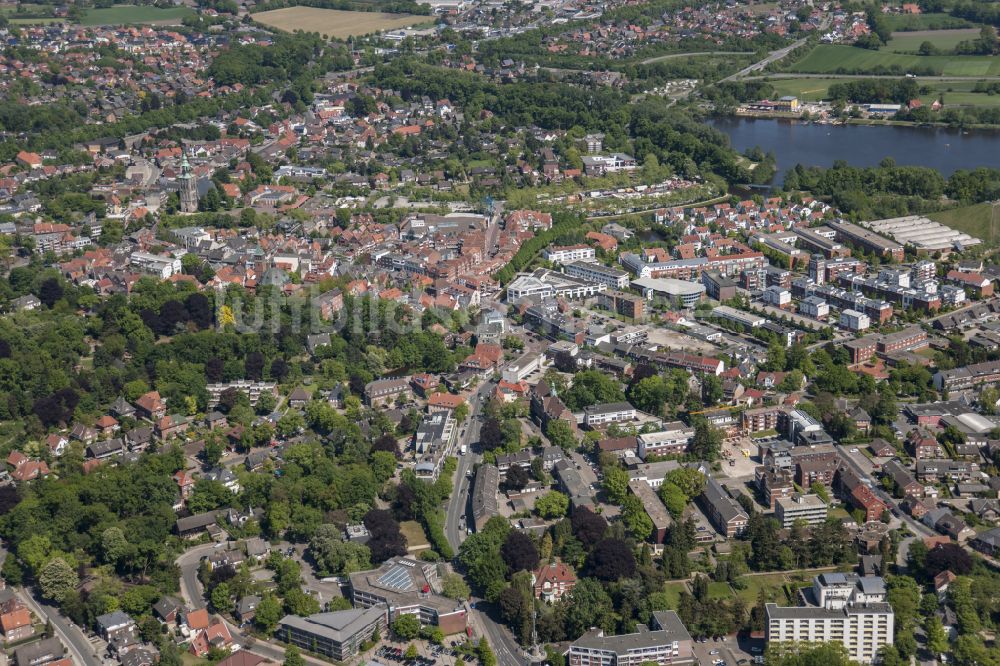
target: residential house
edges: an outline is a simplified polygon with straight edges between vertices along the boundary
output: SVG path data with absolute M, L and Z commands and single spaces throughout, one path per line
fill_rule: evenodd
M 539 568 L 532 572 L 532 583 L 535 597 L 549 603 L 557 601 L 567 594 L 571 592 L 576 583 L 577 579 L 573 570 L 569 565 L 557 558 L 548 564 L 543 563 Z
M 166 415 L 166 405 L 157 391 L 151 391 L 139 397 L 135 402 L 136 412 L 138 416 L 155 422 Z

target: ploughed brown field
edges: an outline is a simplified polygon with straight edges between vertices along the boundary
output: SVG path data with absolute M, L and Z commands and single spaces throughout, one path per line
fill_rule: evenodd
M 289 32 L 300 30 L 317 33 L 331 37 L 343 38 L 396 29 L 413 25 L 428 18 L 413 15 L 339 10 L 308 7 L 290 7 L 281 9 L 253 14 L 253 19 L 265 25 Z

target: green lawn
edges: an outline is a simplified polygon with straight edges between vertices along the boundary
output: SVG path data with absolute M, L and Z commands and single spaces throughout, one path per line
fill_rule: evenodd
M 679 604 L 680 597 L 681 593 L 688 590 L 687 586 L 683 583 L 677 582 L 666 583 L 663 590 L 669 600 L 669 608 L 676 610 Z
M 941 51 L 950 52 L 961 42 L 978 38 L 980 32 L 973 28 L 968 29 L 944 30 L 929 32 L 901 32 L 893 33 L 892 38 L 881 50 L 898 53 L 917 53 L 921 45 L 925 42 L 930 42 Z
M 806 78 L 800 79 L 776 79 L 769 81 L 776 91 L 776 97 L 789 95 L 797 97 L 804 101 L 821 101 L 827 99 L 827 94 L 830 86 L 839 81 L 838 79 Z
M 767 601 L 782 604 L 786 603 L 785 595 L 782 589 L 783 584 L 787 582 L 787 578 L 783 573 L 757 576 L 747 576 L 746 579 L 748 584 L 746 588 L 736 593 L 750 606 L 756 604 L 760 591 L 763 590 Z
M 80 21 L 80 25 L 101 25 L 140 24 L 156 22 L 174 22 L 178 23 L 185 17 L 194 13 L 191 9 L 184 7 L 178 7 L 162 9 L 151 6 L 120 5 L 108 8 L 88 10 Z
M 708 595 L 709 599 L 726 599 L 732 596 L 733 591 L 730 585 L 724 582 L 717 582 L 713 581 L 708 584 Z
M 804 58 L 791 66 L 790 71 L 816 73 L 859 73 L 874 72 L 876 68 L 894 68 L 903 73 L 919 68 L 924 69 L 929 67 L 945 76 L 977 76 L 1000 75 L 1000 58 L 985 56 L 921 56 L 870 50 L 851 46 L 822 44 L 817 46 Z
M 892 31 L 938 30 L 971 27 L 975 26 L 964 19 L 957 18 L 944 13 L 931 13 L 915 15 L 885 15 L 885 21 Z
M 988 203 L 982 203 L 971 206 L 951 209 L 929 214 L 928 217 L 940 223 L 979 238 L 987 245 L 991 245 L 990 241 L 991 237 L 990 229 L 991 213 L 992 206 Z
M 405 521 L 400 524 L 400 530 L 407 542 L 407 546 L 409 550 L 418 549 L 423 549 L 429 547 L 429 542 L 426 537 L 423 527 L 417 521 Z

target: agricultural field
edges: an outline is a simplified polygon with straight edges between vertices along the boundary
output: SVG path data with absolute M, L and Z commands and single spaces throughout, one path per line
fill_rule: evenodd
M 1000 233 L 995 238 L 991 233 L 992 206 L 988 203 L 981 203 L 971 206 L 951 209 L 928 214 L 927 217 L 944 225 L 982 239 L 987 246 L 995 245 L 1000 238 Z
M 973 92 L 976 83 L 972 81 L 943 81 L 928 84 L 922 81 L 921 86 L 927 86 L 931 91 L 920 95 L 920 99 L 924 104 L 929 104 L 940 98 L 946 106 L 986 107 L 1000 107 L 1000 94 L 991 95 L 984 92 Z
M 885 15 L 885 21 L 892 31 L 915 31 L 956 29 L 974 27 L 972 23 L 960 18 L 954 17 L 944 13 L 928 13 L 930 14 L 904 15 Z
M 297 6 L 253 14 L 254 20 L 265 25 L 289 32 L 300 30 L 315 32 L 333 38 L 343 38 L 408 27 L 420 22 L 427 21 L 427 17 L 404 14 L 347 11 Z
M 881 50 L 896 53 L 913 54 L 917 52 L 923 42 L 929 42 L 942 52 L 952 52 L 960 42 L 978 39 L 979 31 L 973 27 L 968 29 L 902 32 L 894 32 L 890 40 Z
M 163 9 L 152 6 L 119 5 L 108 8 L 87 10 L 80 21 L 81 25 L 92 26 L 101 25 L 138 24 L 179 24 L 186 16 L 194 14 L 193 10 L 186 7 L 176 7 Z
M 805 57 L 792 65 L 789 71 L 796 72 L 823 73 L 858 73 L 875 72 L 876 68 L 896 68 L 903 73 L 913 70 L 932 68 L 945 76 L 993 76 L 1000 75 L 1000 58 L 985 56 L 954 56 L 948 55 L 930 56 L 907 55 L 882 51 L 877 51 L 850 46 L 821 44 L 817 46 Z

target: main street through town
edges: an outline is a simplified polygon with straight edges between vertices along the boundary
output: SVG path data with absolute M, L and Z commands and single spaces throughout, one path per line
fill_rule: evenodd
M 457 554 L 467 528 L 467 522 L 461 516 L 471 517 L 470 497 L 474 479 L 466 476 L 483 457 L 478 452 L 479 431 L 482 423 L 481 412 L 495 386 L 492 382 L 485 382 L 470 398 L 470 417 L 457 443 L 458 451 L 464 444 L 467 453 L 458 457 L 458 466 L 455 476 L 455 485 L 448 505 L 445 529 L 447 540 Z M 473 627 L 480 629 L 496 655 L 498 662 L 502 666 L 525 666 L 531 662 L 508 629 L 494 621 L 482 607 L 470 610 Z M 485 602 L 475 596 L 471 603 L 477 606 Z

